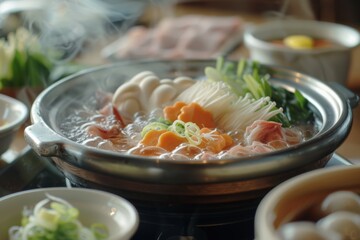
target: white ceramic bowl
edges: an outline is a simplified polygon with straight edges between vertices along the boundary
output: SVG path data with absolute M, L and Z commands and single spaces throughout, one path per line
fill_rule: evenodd
M 18 130 L 21 126 L 26 120 L 28 116 L 28 109 L 25 104 L 15 99 L 5 95 L 0 94 L 0 155 L 4 153 L 9 147 L 12 141 Z
M 0 211 L 1 215 L 0 220 L 0 239 L 8 239 L 8 229 L 12 226 L 20 224 L 22 210 L 25 206 L 32 207 L 40 201 L 46 198 L 45 194 L 47 193 L 54 196 L 59 197 L 67 201 L 80 211 L 79 220 L 85 226 L 89 226 L 93 223 L 101 223 L 106 225 L 109 230 L 109 240 L 126 240 L 131 238 L 137 230 L 139 221 L 138 213 L 133 205 L 125 199 L 116 195 L 102 191 L 80 188 L 71 188 L 59 187 L 57 188 L 46 188 L 24 191 L 6 196 L 0 199 Z
M 278 229 L 284 224 L 292 220 L 302 212 L 317 203 L 321 202 L 324 197 L 330 193 L 341 190 L 348 190 L 360 194 L 360 165 L 354 165 L 352 166 L 348 166 L 334 167 L 312 171 L 298 176 L 284 182 L 273 189 L 264 197 L 256 211 L 255 222 L 255 236 L 256 240 L 280 240 Z
M 293 20 L 287 19 L 273 21 L 262 24 L 249 27 L 244 34 L 244 42 L 248 49 L 251 58 L 265 64 L 284 66 L 289 67 L 295 70 L 309 75 L 324 81 L 335 81 L 345 85 L 348 78 L 348 74 L 351 62 L 351 51 L 360 44 L 360 35 L 358 31 L 350 27 L 343 25 L 334 23 L 308 20 Z M 285 38 L 290 35 L 306 35 L 315 38 L 326 39 L 338 44 L 330 47 L 316 48 L 304 50 L 305 49 L 294 49 L 274 44 L 268 41 Z

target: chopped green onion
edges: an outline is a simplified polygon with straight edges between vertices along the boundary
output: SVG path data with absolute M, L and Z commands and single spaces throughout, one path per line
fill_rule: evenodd
M 182 137 L 185 137 L 191 145 L 198 145 L 200 144 L 202 140 L 201 138 L 200 129 L 195 123 L 191 122 L 186 122 L 186 123 L 180 120 L 175 120 L 172 125 L 168 127 L 168 130 L 173 132 Z
M 93 224 L 92 224 L 90 228 L 95 237 L 100 240 L 101 239 L 106 239 L 108 236 L 108 231 L 107 227 L 103 224 L 97 223 Z
M 160 122 L 152 122 L 150 123 L 143 128 L 141 132 L 141 136 L 144 137 L 146 133 L 147 133 L 152 130 L 164 130 L 168 129 L 168 125 L 165 124 Z
M 11 240 L 18 240 L 22 239 L 35 240 L 56 240 L 60 239 L 73 240 L 88 239 L 99 240 L 103 240 L 109 237 L 108 228 L 104 225 L 99 223 L 95 223 L 89 228 L 84 227 L 80 222 L 78 218 L 79 214 L 79 210 L 70 205 L 68 202 L 60 198 L 52 196 L 47 194 L 47 198 L 37 203 L 33 209 L 29 210 L 25 208 L 22 219 L 22 226 L 14 226 L 9 229 L 9 235 Z M 48 208 L 45 206 L 47 205 L 51 206 Z
M 61 215 L 61 219 L 60 220 L 64 222 L 73 220 L 74 219 L 78 218 L 79 214 L 79 210 L 75 208 L 71 207 L 70 208 L 60 203 L 54 202 L 53 201 L 50 205 L 50 207 L 56 211 Z
M 182 137 L 185 137 L 185 123 L 183 121 L 179 120 L 175 120 L 172 125 L 168 127 L 168 130 L 173 132 L 177 134 Z
M 199 145 L 202 141 L 201 135 L 200 133 L 200 129 L 197 125 L 197 124 L 191 122 L 187 122 L 186 124 L 185 122 L 185 136 L 189 142 L 191 144 L 195 145 Z

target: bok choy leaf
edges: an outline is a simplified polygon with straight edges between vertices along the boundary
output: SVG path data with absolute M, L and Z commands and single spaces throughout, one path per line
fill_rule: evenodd
M 295 92 L 291 92 L 283 88 L 277 87 L 270 84 L 271 71 L 265 67 L 262 66 L 255 61 L 249 61 L 242 59 L 236 63 L 231 61 L 226 61 L 221 57 L 217 59 L 216 67 L 205 67 L 205 74 L 209 80 L 222 82 L 226 83 L 231 90 L 233 92 L 240 97 L 248 93 L 250 93 L 255 100 L 264 97 L 270 97 L 272 101 L 276 102 L 276 108 L 283 108 L 283 114 L 278 114 L 271 120 L 282 123 L 284 127 L 288 127 L 292 124 L 306 122 L 313 120 L 313 114 L 309 107 L 309 104 L 306 98 L 297 89 Z

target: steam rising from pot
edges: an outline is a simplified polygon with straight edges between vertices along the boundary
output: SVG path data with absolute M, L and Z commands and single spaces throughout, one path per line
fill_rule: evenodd
M 0 24 L 3 25 L 5 14 L 20 11 L 22 19 L 30 30 L 38 35 L 45 51 L 52 49 L 59 50 L 62 54 L 59 59 L 64 60 L 72 59 L 79 51 L 83 50 L 84 43 L 97 41 L 102 39 L 111 31 L 115 31 L 123 33 L 131 26 L 132 26 L 142 13 L 145 6 L 154 6 L 157 10 L 155 18 L 161 16 L 168 17 L 174 15 L 172 10 L 177 1 L 169 0 L 87 0 L 6 0 L 1 3 L 0 14 Z M 311 10 L 307 1 L 299 5 L 295 0 L 285 0 L 281 5 L 278 14 L 274 13 L 278 17 L 301 15 L 307 18 L 311 17 Z
M 110 31 L 124 31 L 137 20 L 142 12 L 146 1 L 136 0 L 36 0 L 14 0 L 2 2 L 2 6 L 9 6 L 8 13 L 16 11 L 21 12 L 22 21 L 30 31 L 38 35 L 44 50 L 54 49 L 64 54 L 59 57 L 64 61 L 73 58 L 83 47 L 85 42 L 102 40 Z M 1 19 L 4 20 L 5 11 Z M 0 20 L 1 24 L 5 23 Z

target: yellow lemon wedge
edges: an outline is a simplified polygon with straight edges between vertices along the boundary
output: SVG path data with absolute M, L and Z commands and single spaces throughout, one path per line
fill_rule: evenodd
M 285 46 L 296 49 L 309 49 L 313 48 L 314 44 L 314 42 L 312 38 L 304 35 L 292 35 L 285 38 L 284 41 Z

